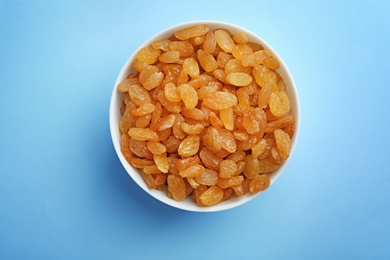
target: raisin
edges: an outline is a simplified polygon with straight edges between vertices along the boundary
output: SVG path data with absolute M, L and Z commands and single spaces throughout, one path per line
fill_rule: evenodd
M 196 182 L 203 185 L 212 186 L 217 184 L 218 178 L 218 172 L 215 171 L 207 168 L 204 168 L 204 171 L 202 175 L 200 176 L 195 177 Z
M 159 40 L 155 41 L 150 45 L 155 49 L 159 49 L 163 51 L 167 51 L 171 50 L 169 48 L 170 43 L 171 45 L 171 40 L 167 39 L 163 39 L 165 40 Z
M 180 52 L 172 50 L 162 53 L 159 57 L 159 61 L 165 63 L 175 63 L 179 61 L 180 59 Z
M 232 55 L 238 60 L 243 60 L 247 57 L 253 53 L 253 52 L 252 48 L 248 45 L 244 44 L 238 44 L 234 46 L 232 50 Z
M 176 167 L 179 171 L 183 171 L 188 168 L 192 166 L 197 165 L 200 163 L 200 159 L 198 155 L 194 155 L 196 156 L 186 158 L 184 159 L 180 159 L 176 161 Z
M 183 201 L 186 196 L 186 186 L 183 179 L 179 176 L 173 175 L 168 175 L 167 180 L 168 187 L 168 191 L 172 198 L 177 201 Z
M 222 29 L 219 29 L 214 32 L 217 43 L 220 47 L 223 50 L 228 53 L 231 53 L 235 45 L 233 39 L 232 39 L 227 31 Z
M 200 72 L 198 62 L 193 58 L 189 58 L 185 59 L 182 66 L 183 66 L 183 70 L 192 78 L 199 76 Z
M 217 185 L 222 188 L 224 189 L 238 185 L 239 185 L 243 182 L 244 178 L 244 177 L 240 175 L 238 176 L 234 176 L 226 178 L 219 178 L 217 182 Z
M 185 40 L 199 36 L 205 35 L 209 30 L 209 29 L 208 25 L 204 24 L 199 24 L 201 25 L 196 25 L 191 27 L 185 28 L 178 31 L 174 34 L 177 39 L 181 40 Z
M 130 128 L 128 133 L 130 137 L 134 138 L 136 140 L 144 141 L 148 141 L 152 140 L 157 141 L 159 138 L 159 136 L 153 131 L 149 129 L 139 128 Z
M 220 187 L 213 185 L 215 186 L 212 186 L 202 193 L 199 198 L 203 205 L 209 206 L 214 205 L 218 203 L 222 200 L 224 193 L 223 195 L 223 191 Z
M 184 122 L 181 125 L 182 130 L 186 133 L 190 135 L 197 135 L 201 133 L 204 129 L 204 128 L 203 124 L 200 124 L 190 125 Z
M 205 38 L 203 44 L 203 48 L 206 53 L 211 54 L 215 51 L 217 42 L 215 36 L 213 32 L 208 32 L 205 36 Z
M 226 129 L 232 131 L 234 128 L 234 119 L 233 110 L 230 106 L 230 108 L 228 108 L 220 110 L 220 114 L 221 120 Z
M 155 109 L 155 105 L 151 103 L 147 103 L 142 105 L 138 108 L 133 110 L 132 113 L 135 116 L 142 116 L 151 114 Z
M 266 189 L 270 186 L 270 177 L 266 174 L 261 174 L 256 176 L 250 181 L 249 188 L 252 193 L 257 193 Z
M 150 141 L 146 143 L 147 149 L 153 154 L 159 154 L 166 153 L 167 151 L 166 147 L 161 143 L 154 141 Z
M 180 171 L 180 175 L 185 178 L 188 177 L 197 177 L 201 176 L 204 172 L 204 167 L 201 165 L 193 165 L 182 171 Z
M 274 133 L 274 137 L 276 142 L 276 146 L 282 159 L 287 159 L 289 156 L 290 148 L 291 144 L 291 140 L 289 135 L 281 129 L 275 129 Z
M 222 147 L 223 148 L 228 151 L 228 152 L 233 153 L 237 151 L 237 146 L 236 141 L 232 132 L 225 129 L 221 129 L 219 132 L 221 137 Z
M 133 154 L 130 148 L 130 140 L 128 135 L 126 134 L 122 134 L 121 139 L 121 151 L 126 160 L 130 163 L 132 158 L 133 158 Z
M 164 93 L 167 100 L 171 102 L 179 102 L 181 99 L 176 87 L 174 83 L 172 82 L 170 82 L 166 84 L 164 88 Z
M 191 86 L 187 84 L 183 84 L 179 86 L 178 85 L 177 90 L 187 109 L 191 110 L 192 109 L 197 105 L 198 101 L 198 96 L 196 90 Z
M 226 75 L 226 81 L 230 84 L 237 86 L 244 86 L 249 85 L 252 81 L 252 76 L 244 72 L 233 72 Z
M 164 146 L 165 146 L 168 153 L 173 153 L 177 151 L 181 141 L 173 135 L 170 135 L 167 139 L 163 141 Z
M 252 156 L 253 155 L 248 155 L 245 160 L 245 165 L 244 174 L 248 179 L 252 179 L 257 175 L 260 173 L 261 169 L 260 163 L 258 159 L 257 158 Z
M 216 156 L 211 150 L 206 147 L 203 147 L 200 152 L 199 155 L 200 158 L 202 162 L 207 168 L 217 171 L 219 171 L 220 165 L 220 164 L 222 161 L 222 159 L 221 158 Z
M 283 91 L 277 91 L 272 93 L 270 97 L 269 104 L 270 110 L 273 115 L 277 117 L 281 117 L 287 115 L 290 111 L 290 105 L 289 100 L 287 94 Z
M 252 149 L 252 156 L 254 157 L 258 157 L 265 151 L 267 143 L 265 139 L 264 138 L 262 139 L 250 149 Z
M 188 137 L 183 140 L 182 141 L 179 146 L 178 150 L 178 154 L 184 157 L 187 157 L 195 155 L 198 152 L 200 143 L 200 138 L 197 136 L 193 135 L 189 135 Z
M 235 162 L 232 160 L 226 159 L 220 163 L 220 169 L 219 176 L 222 178 L 228 178 L 234 176 L 237 170 L 237 166 Z
M 154 154 L 153 157 L 154 162 L 156 163 L 157 167 L 161 172 L 166 173 L 167 173 L 169 169 L 169 165 L 166 152 L 161 154 Z
M 277 83 L 277 77 L 275 73 L 273 71 L 266 67 L 262 65 L 259 65 L 253 68 L 253 75 L 256 81 L 259 86 L 263 87 L 267 84 L 271 84 L 271 86 L 276 85 Z
M 182 57 L 187 57 L 191 56 L 194 52 L 194 48 L 191 43 L 187 40 L 183 41 L 174 41 L 170 43 L 169 48 L 171 51 L 175 51 L 179 52 L 181 58 Z
M 139 61 L 141 61 L 145 62 L 149 64 L 154 64 L 158 59 L 161 53 L 161 51 L 157 49 L 157 50 L 152 47 L 145 47 L 140 50 L 139 51 L 136 56 Z
M 216 91 L 214 92 L 209 94 L 204 98 L 203 103 L 206 106 L 212 109 L 219 110 L 228 108 L 233 106 L 237 104 L 237 97 L 233 94 L 220 91 Z
M 151 99 L 148 92 L 145 89 L 138 85 L 131 85 L 128 90 L 131 100 L 133 101 L 135 105 L 140 106 L 144 104 L 151 103 Z
M 207 53 L 201 49 L 200 48 L 197 52 L 197 57 L 201 66 L 206 72 L 210 72 L 218 68 L 219 65 L 215 58 L 210 54 Z

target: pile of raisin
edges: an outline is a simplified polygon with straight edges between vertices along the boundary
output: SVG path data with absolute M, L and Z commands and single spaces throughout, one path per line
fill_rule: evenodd
M 167 196 L 179 202 L 190 196 L 198 206 L 210 206 L 237 196 L 242 196 L 247 193 L 257 193 L 268 188 L 270 184 L 269 174 L 277 170 L 289 156 L 291 141 L 294 132 L 295 118 L 292 113 L 284 81 L 277 71 L 280 62 L 267 50 L 257 43 L 248 41 L 247 35 L 243 33 L 233 34 L 224 29 L 211 30 L 207 24 L 201 24 L 177 31 L 170 38 L 158 40 L 138 52 L 132 66 L 135 71 L 118 85 L 118 91 L 124 93 L 119 127 L 121 135 L 121 151 L 128 162 L 137 169 L 148 187 L 166 192 Z

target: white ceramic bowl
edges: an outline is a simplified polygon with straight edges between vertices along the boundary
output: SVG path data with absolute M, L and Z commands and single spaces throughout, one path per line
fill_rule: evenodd
M 287 93 L 289 97 L 293 115 L 296 117 L 295 130 L 291 145 L 290 156 L 277 171 L 270 175 L 271 181 L 271 186 L 277 180 L 284 170 L 293 154 L 299 133 L 300 118 L 298 94 L 292 77 L 287 67 L 275 50 L 261 38 L 253 33 L 245 29 L 235 25 L 218 21 L 194 21 L 173 26 L 153 36 L 141 45 L 138 49 L 133 52 L 124 65 L 119 74 L 114 85 L 111 98 L 109 116 L 111 136 L 117 154 L 123 166 L 134 181 L 147 193 L 158 200 L 168 205 L 184 210 L 198 212 L 212 212 L 230 209 L 246 203 L 261 194 L 261 192 L 254 195 L 248 194 L 241 197 L 234 197 L 231 199 L 209 207 L 199 207 L 188 196 L 184 201 L 178 202 L 172 199 L 168 198 L 166 192 L 158 190 L 149 189 L 140 175 L 137 169 L 133 168 L 126 160 L 122 154 L 120 148 L 120 140 L 121 136 L 119 130 L 119 122 L 121 117 L 120 110 L 123 98 L 123 94 L 117 91 L 118 84 L 128 76 L 132 71 L 131 64 L 135 58 L 138 51 L 142 48 L 149 45 L 155 40 L 168 38 L 176 31 L 197 24 L 208 24 L 211 30 L 219 28 L 223 28 L 227 29 L 232 33 L 242 32 L 246 33 L 250 41 L 260 43 L 266 49 L 273 53 L 280 63 L 280 67 L 277 71 L 282 77 L 287 87 Z

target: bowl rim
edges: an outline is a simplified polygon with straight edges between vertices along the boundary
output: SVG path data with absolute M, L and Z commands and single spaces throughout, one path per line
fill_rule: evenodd
M 258 196 L 269 189 L 281 175 L 289 163 L 294 153 L 298 140 L 300 129 L 300 107 L 298 91 L 292 76 L 287 66 L 284 61 L 274 49 L 262 38 L 256 34 L 240 26 L 228 22 L 213 20 L 194 20 L 170 26 L 154 34 L 136 48 L 130 55 L 122 67 L 115 81 L 110 100 L 109 111 L 109 123 L 111 139 L 113 143 L 116 153 L 122 165 L 130 177 L 138 186 L 155 199 L 165 204 L 178 209 L 194 212 L 217 212 L 235 208 L 251 201 Z M 272 52 L 274 56 L 279 60 L 280 67 L 277 71 L 282 71 L 284 81 L 289 81 L 287 92 L 291 102 L 293 96 L 293 104 L 294 108 L 293 113 L 295 116 L 295 126 L 294 135 L 291 140 L 290 153 L 289 157 L 282 164 L 278 170 L 271 174 L 271 182 L 267 190 L 255 194 L 247 194 L 241 197 L 234 197 L 228 200 L 209 207 L 198 207 L 188 196 L 184 201 L 178 202 L 169 198 L 166 193 L 159 190 L 149 189 L 141 177 L 137 170 L 130 165 L 121 153 L 120 144 L 119 120 L 115 120 L 119 117 L 118 99 L 121 94 L 117 90 L 118 84 L 132 71 L 131 64 L 135 58 L 138 51 L 142 48 L 150 44 L 157 39 L 164 39 L 163 35 L 171 35 L 176 31 L 197 24 L 208 24 L 211 29 L 222 28 L 235 32 L 241 31 L 248 35 L 248 38 L 262 44 L 264 48 Z

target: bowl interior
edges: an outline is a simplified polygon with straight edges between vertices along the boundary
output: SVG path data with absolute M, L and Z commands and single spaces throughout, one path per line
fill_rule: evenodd
M 280 63 L 280 67 L 277 71 L 282 77 L 287 87 L 286 93 L 289 96 L 292 113 L 296 118 L 294 135 L 291 141 L 291 148 L 289 157 L 276 172 L 270 174 L 271 186 L 281 174 L 292 156 L 297 140 L 299 133 L 299 105 L 298 96 L 295 84 L 291 75 L 287 67 L 281 57 L 273 50 L 271 46 L 258 36 L 247 30 L 238 26 L 227 23 L 216 21 L 195 21 L 173 26 L 155 35 L 145 42 L 136 50 L 132 54 L 125 63 L 116 80 L 112 93 L 110 104 L 109 118 L 111 135 L 114 147 L 119 158 L 125 169 L 134 181 L 146 192 L 158 200 L 166 204 L 183 210 L 201 212 L 209 212 L 225 210 L 239 206 L 249 201 L 258 196 L 261 192 L 253 195 L 247 194 L 241 197 L 235 197 L 210 207 L 198 207 L 188 196 L 184 201 L 178 202 L 167 197 L 166 192 L 149 189 L 144 182 L 137 169 L 133 168 L 126 160 L 122 154 L 120 148 L 120 141 L 119 122 L 121 117 L 120 110 L 123 98 L 123 94 L 117 91 L 117 85 L 123 80 L 133 71 L 131 65 L 139 49 L 149 45 L 155 40 L 168 38 L 176 31 L 197 24 L 202 24 L 207 23 L 211 30 L 219 28 L 223 28 L 228 29 L 231 33 L 242 32 L 246 33 L 250 41 L 254 41 L 263 45 L 264 49 L 271 51 Z

